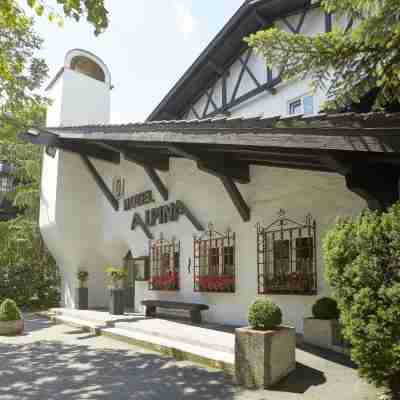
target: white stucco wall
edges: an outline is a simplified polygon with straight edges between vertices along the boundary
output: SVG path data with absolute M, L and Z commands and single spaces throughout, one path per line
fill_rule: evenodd
M 103 123 L 102 124 L 108 123 L 110 119 L 110 88 L 105 83 L 92 78 L 80 73 L 64 67 L 64 71 L 57 81 L 49 91 L 47 96 L 54 101 L 48 109 L 47 126 L 72 126 Z
M 155 298 L 201 302 L 211 305 L 205 316 L 208 321 L 232 324 L 246 324 L 247 307 L 257 296 L 256 230 L 255 223 L 260 222 L 268 224 L 274 221 L 280 208 L 286 209 L 289 217 L 302 222 L 309 211 L 317 221 L 318 296 L 329 294 L 323 279 L 323 268 L 321 242 L 326 230 L 338 216 L 358 213 L 365 205 L 364 201 L 346 189 L 344 180 L 340 175 L 332 174 L 255 166 L 251 168 L 251 183 L 239 187 L 251 209 L 251 220 L 247 223 L 243 222 L 217 178 L 197 170 L 195 162 L 179 159 L 171 159 L 171 171 L 162 177 L 171 193 L 169 201 L 182 200 L 205 226 L 211 220 L 219 232 L 230 228 L 237 234 L 237 289 L 235 294 L 210 294 L 193 292 L 193 272 L 187 272 L 187 260 L 193 257 L 193 234 L 199 233 L 184 216 L 177 222 L 150 228 L 157 238 L 162 231 L 166 239 L 174 236 L 181 241 L 180 270 L 181 291 L 171 293 L 147 291 L 147 283 L 136 282 L 136 306 L 140 309 L 140 301 L 145 298 Z M 146 209 L 165 204 L 140 166 L 125 161 L 119 166 L 113 166 L 97 161 L 93 162 L 110 187 L 114 176 L 125 176 L 128 195 L 152 189 L 157 203 L 128 211 L 115 212 L 85 170 L 79 156 L 62 153 L 63 163 L 56 202 L 56 228 L 51 232 L 46 230 L 46 242 L 57 243 L 56 247 L 50 247 L 55 253 L 63 272 L 66 306 L 73 306 L 72 294 L 76 283 L 75 273 L 79 267 L 88 268 L 90 275 L 89 286 L 91 307 L 106 307 L 108 300 L 104 277 L 104 269 L 107 263 L 121 266 L 123 257 L 130 248 L 135 257 L 148 255 L 148 240 L 140 228 L 131 232 L 130 227 L 134 211 L 143 214 Z M 296 326 L 298 331 L 302 331 L 302 318 L 309 315 L 316 296 L 274 295 L 270 297 L 282 307 L 285 322 Z

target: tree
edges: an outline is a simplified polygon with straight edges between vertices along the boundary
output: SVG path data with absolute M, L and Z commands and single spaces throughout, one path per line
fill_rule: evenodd
M 394 398 L 400 400 L 400 306 L 400 203 L 396 203 L 389 211 L 383 213 L 366 210 L 356 218 L 342 219 L 329 231 L 324 241 L 325 275 L 341 312 L 341 321 L 344 327 L 344 335 L 351 345 L 351 357 L 358 365 L 360 374 L 376 385 L 389 387 Z
M 327 90 L 328 100 L 325 107 L 328 110 L 344 110 L 350 103 L 358 103 L 362 100 L 370 99 L 374 109 L 389 108 L 400 101 L 400 0 L 324 0 L 320 3 L 326 12 L 353 22 L 351 30 L 336 25 L 331 32 L 310 36 L 285 32 L 274 26 L 266 30 L 258 32 L 245 39 L 251 47 L 264 57 L 268 65 L 282 70 L 282 78 L 287 79 L 310 76 L 315 87 Z
M 44 126 L 45 110 L 48 100 L 39 94 L 38 90 L 46 77 L 48 69 L 43 59 L 37 57 L 37 51 L 41 48 L 42 40 L 33 32 L 33 20 L 27 17 L 15 0 L 1 0 L 0 5 L 0 160 L 5 160 L 14 167 L 14 190 L 7 195 L 21 212 L 15 220 L 0 223 L 0 298 L 14 297 L 20 306 L 51 306 L 56 304 L 59 299 L 59 274 L 54 260 L 45 248 L 39 231 L 38 222 L 41 167 L 41 156 L 42 148 L 18 141 L 18 134 L 22 129 L 32 126 Z M 86 15 L 87 20 L 94 25 L 96 35 L 107 27 L 107 12 L 104 7 L 103 0 L 57 0 L 58 5 L 62 5 L 64 15 L 79 20 L 82 15 Z M 40 16 L 47 12 L 49 20 L 62 18 L 48 3 L 41 0 L 27 0 L 28 5 Z M 12 113 L 12 120 L 5 116 Z
M 104 31 L 108 25 L 108 12 L 104 4 L 104 0 L 58 0 L 54 1 L 38 0 L 26 0 L 27 5 L 34 10 L 37 16 L 47 15 L 50 22 L 54 20 L 58 21 L 59 25 L 62 25 L 63 21 L 63 15 L 67 17 L 72 18 L 79 21 L 82 16 L 85 16 L 88 22 L 94 26 L 96 35 L 97 35 Z M 13 25 L 18 24 L 18 12 L 15 12 L 18 8 L 15 0 L 1 0 L 0 12 L 7 20 L 9 25 Z M 58 10 L 60 8 L 63 10 Z

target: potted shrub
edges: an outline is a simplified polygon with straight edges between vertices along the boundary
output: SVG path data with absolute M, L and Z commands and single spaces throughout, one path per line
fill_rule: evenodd
M 88 308 L 88 290 L 87 283 L 89 276 L 89 275 L 88 271 L 84 270 L 79 270 L 77 274 L 77 277 L 79 284 L 78 288 L 76 290 L 76 305 L 77 309 L 82 310 L 87 310 Z
M 313 318 L 305 318 L 303 322 L 304 336 L 304 342 L 323 348 L 332 349 L 334 345 L 338 345 L 341 342 L 340 337 L 341 337 L 339 321 L 339 311 L 335 300 L 327 297 L 323 297 L 316 301 L 312 308 Z
M 123 287 L 123 281 L 126 276 L 126 272 L 121 268 L 117 268 L 109 265 L 106 269 L 106 273 L 109 280 L 110 296 L 110 313 L 114 315 L 123 315 L 125 306 L 125 297 L 124 295 L 125 291 Z
M 282 314 L 280 308 L 270 300 L 265 298 L 259 298 L 250 306 L 248 317 L 249 326 L 237 329 L 235 333 L 235 370 L 237 383 L 243 385 L 248 388 L 266 388 L 272 386 L 286 376 L 295 369 L 295 352 L 296 342 L 295 329 L 291 327 L 281 326 Z
M 14 301 L 10 299 L 5 299 L 0 306 L 0 335 L 12 335 L 21 334 L 24 329 L 24 324 L 21 312 Z

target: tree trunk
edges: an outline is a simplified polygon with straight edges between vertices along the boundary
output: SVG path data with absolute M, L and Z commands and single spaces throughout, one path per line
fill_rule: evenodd
M 394 375 L 389 379 L 389 387 L 391 394 L 393 400 L 400 400 L 400 373 L 398 373 Z

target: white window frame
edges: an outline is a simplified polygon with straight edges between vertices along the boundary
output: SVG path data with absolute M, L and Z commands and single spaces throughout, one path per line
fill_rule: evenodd
M 293 98 L 288 101 L 287 102 L 287 114 L 288 116 L 292 116 L 304 114 L 304 98 L 307 97 L 311 96 L 313 101 L 313 113 L 308 115 L 312 115 L 316 113 L 315 110 L 316 109 L 315 104 L 315 95 L 312 93 L 306 93 L 302 95 L 294 98 Z M 301 108 L 299 112 L 291 114 L 291 105 L 300 100 L 301 102 Z

